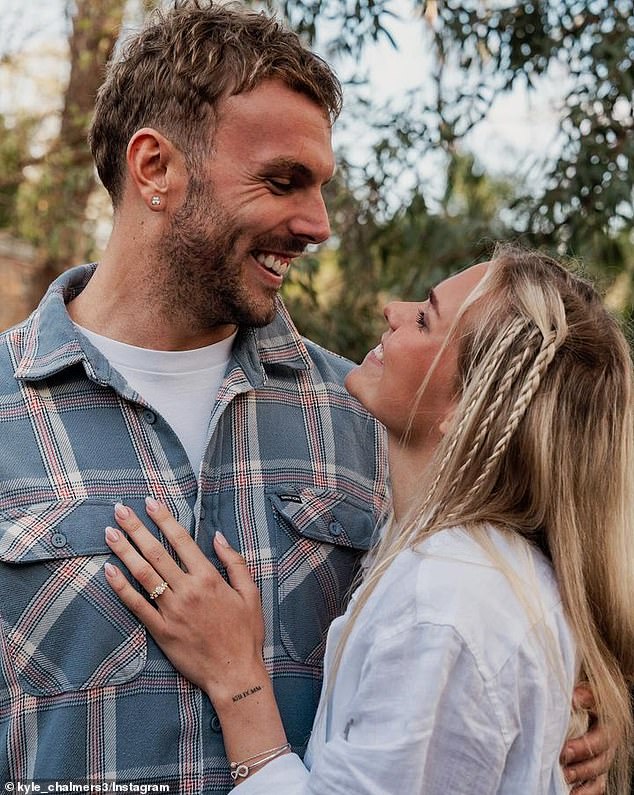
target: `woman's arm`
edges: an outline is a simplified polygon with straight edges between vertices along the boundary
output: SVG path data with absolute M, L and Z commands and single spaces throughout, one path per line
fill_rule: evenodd
M 227 758 L 237 763 L 255 757 L 252 761 L 257 763 L 271 749 L 283 749 L 287 742 L 270 680 L 262 658 L 264 631 L 259 594 L 242 557 L 229 547 L 223 536 L 218 533 L 214 540 L 214 547 L 229 576 L 230 586 L 207 559 L 193 540 L 164 507 L 155 501 L 147 500 L 147 511 L 178 555 L 186 571 L 181 569 L 158 540 L 151 535 L 131 509 L 119 505 L 115 511 L 116 519 L 134 545 L 118 530 L 107 528 L 106 540 L 110 548 L 149 594 L 164 581 L 169 586 L 151 602 L 133 588 L 116 567 L 106 564 L 105 572 L 109 582 L 124 603 L 147 628 L 176 669 L 207 693 L 221 721 Z
M 446 696 L 462 692 L 466 684 L 460 645 L 448 630 L 426 629 L 407 623 L 404 630 L 379 632 L 365 661 L 357 690 L 349 704 L 350 720 L 327 740 L 309 773 L 294 754 L 285 756 L 257 769 L 243 782 L 245 792 L 261 795 L 275 793 L 347 795 L 351 792 L 393 794 L 401 792 L 466 795 L 493 795 L 504 756 L 496 727 L 480 730 L 472 740 L 478 750 L 466 758 L 476 760 L 480 778 L 475 790 L 473 776 L 464 774 L 464 767 L 449 761 L 455 747 L 444 742 L 443 727 L 463 725 L 462 707 L 453 709 Z M 287 743 L 261 653 L 264 634 L 259 596 L 242 558 L 217 535 L 213 545 L 230 578 L 227 584 L 190 537 L 163 507 L 148 503 L 149 514 L 180 557 L 184 572 L 131 511 L 118 509 L 115 517 L 128 536 L 108 528 L 107 543 L 149 595 L 164 581 L 170 586 L 151 602 L 135 590 L 115 567 L 108 567 L 108 579 L 126 605 L 142 621 L 177 669 L 209 695 L 220 719 L 228 758 L 236 763 Z M 452 671 L 460 681 L 460 687 L 453 686 Z M 495 772 L 491 768 L 494 747 L 496 751 Z M 448 774 L 453 786 L 445 788 Z

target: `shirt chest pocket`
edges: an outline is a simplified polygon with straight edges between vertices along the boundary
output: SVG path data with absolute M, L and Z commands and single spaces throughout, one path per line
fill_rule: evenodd
M 363 554 L 371 544 L 375 521 L 371 508 L 352 501 L 344 495 L 331 489 L 282 489 L 269 493 L 277 523 L 278 567 L 278 593 L 281 642 L 292 660 L 320 666 L 323 656 L 328 625 L 344 611 L 344 603 Z
M 21 690 L 40 697 L 128 682 L 144 669 L 147 653 L 146 631 L 121 603 L 106 581 L 103 568 L 111 554 L 104 541 L 104 528 L 113 521 L 113 504 L 82 502 L 42 503 L 14 510 L 0 511 L 0 615 L 7 648 L 9 679 L 16 678 Z

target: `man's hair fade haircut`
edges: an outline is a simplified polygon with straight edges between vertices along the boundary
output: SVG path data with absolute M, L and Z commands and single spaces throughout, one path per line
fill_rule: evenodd
M 210 149 L 216 108 L 223 98 L 249 91 L 268 79 L 278 79 L 291 89 L 308 97 L 321 108 L 332 124 L 341 112 L 342 92 L 339 81 L 326 62 L 307 48 L 296 34 L 269 15 L 248 10 L 237 4 L 222 4 L 198 0 L 183 0 L 167 11 L 156 10 L 144 27 L 124 44 L 121 55 L 109 64 L 105 80 L 98 93 L 89 141 L 99 175 L 116 208 L 122 199 L 127 145 L 136 131 L 151 126 L 166 137 L 184 154 L 190 172 Z

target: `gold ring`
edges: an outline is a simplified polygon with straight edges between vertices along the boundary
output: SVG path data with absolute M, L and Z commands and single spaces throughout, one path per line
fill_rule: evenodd
M 149 598 L 152 600 L 156 600 L 159 596 L 163 594 L 168 587 L 169 587 L 167 582 L 163 580 L 160 584 L 155 587 L 149 594 Z

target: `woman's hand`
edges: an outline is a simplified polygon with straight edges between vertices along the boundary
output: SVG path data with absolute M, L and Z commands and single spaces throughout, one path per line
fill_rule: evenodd
M 254 688 L 263 688 L 268 679 L 262 658 L 264 627 L 259 594 L 242 557 L 228 545 L 220 532 L 214 537 L 214 550 L 227 571 L 230 584 L 226 582 L 189 535 L 164 506 L 150 498 L 146 498 L 147 511 L 171 545 L 185 568 L 181 569 L 158 540 L 149 532 L 131 509 L 121 505 L 115 506 L 115 518 L 130 540 L 114 528 L 106 528 L 106 543 L 150 596 L 152 603 L 135 590 L 114 565 L 106 564 L 105 573 L 110 584 L 127 607 L 143 623 L 174 666 L 187 678 L 206 692 L 217 707 L 233 701 Z
M 242 557 L 228 545 L 220 532 L 214 538 L 215 552 L 227 571 L 230 585 L 226 582 L 189 535 L 164 506 L 150 498 L 146 498 L 147 512 L 170 543 L 185 568 L 181 569 L 158 540 L 151 535 L 131 509 L 121 505 L 115 507 L 116 520 L 134 543 L 134 547 L 118 529 L 106 528 L 106 543 L 147 592 L 153 604 L 134 589 L 116 567 L 106 563 L 105 573 L 109 582 L 124 603 L 145 626 L 177 670 L 207 693 L 213 703 L 222 725 L 225 748 L 229 759 L 235 760 L 237 769 L 250 771 L 239 761 L 266 758 L 272 748 L 285 754 L 287 742 L 272 688 L 262 657 L 264 627 L 259 594 Z

